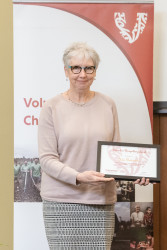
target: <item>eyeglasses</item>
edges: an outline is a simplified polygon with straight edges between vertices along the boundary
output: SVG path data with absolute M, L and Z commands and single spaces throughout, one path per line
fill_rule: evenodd
M 92 74 L 95 70 L 96 67 L 94 66 L 88 66 L 84 67 L 76 66 L 69 66 L 67 67 L 72 69 L 70 70 L 75 74 L 79 74 L 82 70 L 83 68 L 85 72 L 87 74 Z

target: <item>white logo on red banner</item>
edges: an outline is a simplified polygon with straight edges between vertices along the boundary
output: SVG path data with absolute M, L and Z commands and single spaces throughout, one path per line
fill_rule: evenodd
M 128 41 L 131 44 L 135 42 L 139 37 L 142 33 L 146 25 L 147 19 L 147 13 L 137 13 L 137 17 L 135 25 L 133 30 L 131 32 L 130 30 L 125 28 L 126 22 L 125 13 L 123 13 L 115 12 L 114 15 L 115 23 L 118 28 L 120 31 L 120 33 L 124 39 Z

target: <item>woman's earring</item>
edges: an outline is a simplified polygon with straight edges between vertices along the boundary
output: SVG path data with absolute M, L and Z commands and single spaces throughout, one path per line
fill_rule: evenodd
M 68 77 L 66 77 L 66 81 L 68 81 Z
M 95 80 L 96 80 L 95 76 L 94 79 Z

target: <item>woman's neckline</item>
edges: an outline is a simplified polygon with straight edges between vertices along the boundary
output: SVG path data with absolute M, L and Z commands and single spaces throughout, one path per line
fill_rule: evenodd
M 97 96 L 97 92 L 93 91 L 94 93 L 94 95 L 91 99 L 84 103 L 79 103 L 72 101 L 70 98 L 69 99 L 67 94 L 67 99 L 64 94 L 65 93 L 61 93 L 60 95 L 64 101 L 65 101 L 72 104 L 74 106 L 79 107 L 83 107 L 81 108 L 89 106 L 91 104 L 96 100 Z

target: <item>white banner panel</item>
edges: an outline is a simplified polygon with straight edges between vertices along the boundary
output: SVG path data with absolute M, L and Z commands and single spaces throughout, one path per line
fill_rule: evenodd
M 117 106 L 120 126 L 121 140 L 125 142 L 152 143 L 152 134 L 150 117 L 146 95 L 143 89 L 139 75 L 124 51 L 120 49 L 114 39 L 113 40 L 104 32 L 91 22 L 72 13 L 60 9 L 37 5 L 14 4 L 14 72 L 15 118 L 15 159 L 19 159 L 25 166 L 25 160 L 30 161 L 38 156 L 37 143 L 37 132 L 39 113 L 44 102 L 48 99 L 67 90 L 70 84 L 66 82 L 62 57 L 64 49 L 71 43 L 75 41 L 82 41 L 86 42 L 94 48 L 99 53 L 101 60 L 97 73 L 96 81 L 93 82 L 92 90 L 101 92 L 113 98 Z M 41 206 L 33 202 L 30 204 L 22 203 L 15 204 L 14 250 L 18 250 L 47 250 L 47 243 L 44 237 L 44 226 L 42 222 Z M 24 191 L 17 201 L 25 201 L 26 194 L 29 181 L 28 177 L 24 178 L 24 182 L 22 184 Z M 123 42 L 128 43 L 125 39 L 121 37 L 120 31 L 115 25 L 118 35 Z M 130 49 L 135 45 L 128 45 Z M 141 39 L 142 35 L 136 39 Z

